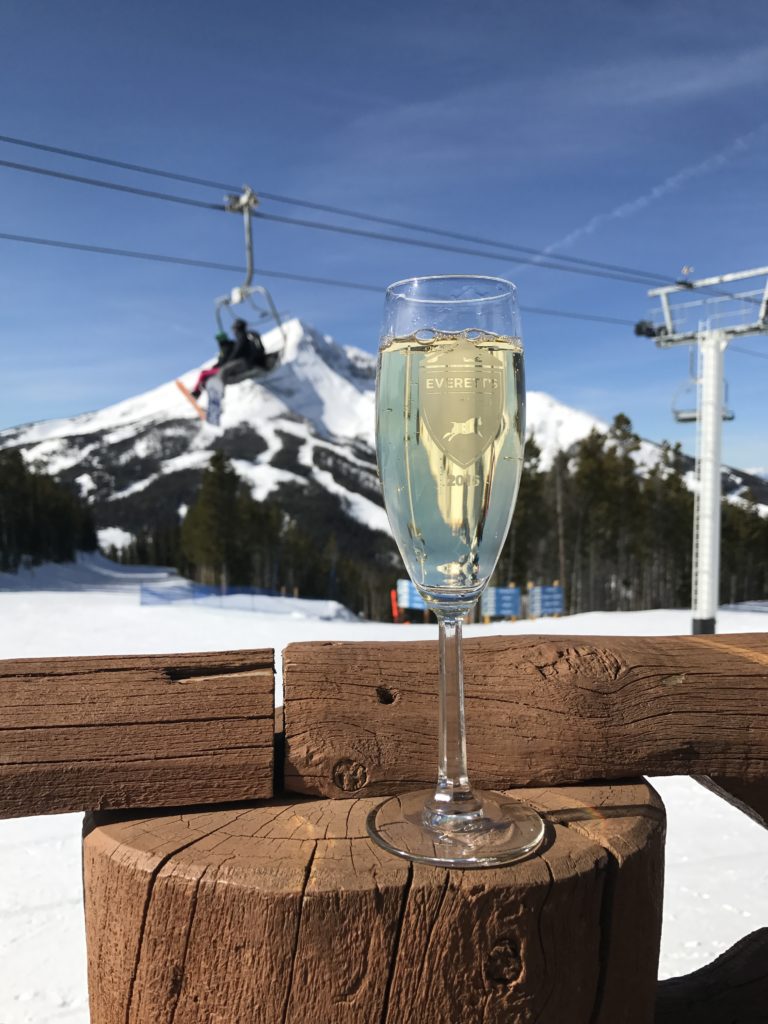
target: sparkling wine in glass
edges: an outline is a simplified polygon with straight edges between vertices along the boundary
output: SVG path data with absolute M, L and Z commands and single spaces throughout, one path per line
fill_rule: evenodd
M 508 532 L 522 472 L 525 423 L 524 363 L 514 285 L 502 279 L 476 276 L 441 276 L 410 279 L 388 287 L 377 374 L 377 456 L 386 509 L 402 558 L 413 582 L 439 622 L 439 749 L 436 787 L 388 799 L 368 816 L 369 835 L 385 850 L 414 860 L 454 867 L 478 867 L 509 863 L 533 852 L 544 838 L 544 823 L 532 808 L 503 794 L 473 791 L 467 775 L 461 638 L 462 622 L 491 578 Z

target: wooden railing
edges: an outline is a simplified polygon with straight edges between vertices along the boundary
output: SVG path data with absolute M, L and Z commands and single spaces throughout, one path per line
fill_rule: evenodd
M 768 634 L 669 638 L 500 637 L 466 641 L 466 677 L 469 760 L 474 782 L 499 789 L 518 789 L 548 820 L 548 840 L 538 855 L 503 870 L 461 872 L 414 866 L 378 851 L 365 837 L 365 816 L 382 795 L 428 784 L 433 780 L 437 723 L 435 647 L 428 643 L 294 643 L 284 651 L 285 726 L 275 734 L 271 650 L 171 656 L 8 661 L 0 663 L 0 816 L 85 810 L 84 873 L 92 1024 L 310 1022 L 317 1024 L 509 1024 L 513 1021 L 565 1024 L 718 1024 L 768 1021 L 768 928 L 756 932 L 695 975 L 657 984 L 664 833 L 663 806 L 641 775 L 694 775 L 765 825 L 768 816 Z

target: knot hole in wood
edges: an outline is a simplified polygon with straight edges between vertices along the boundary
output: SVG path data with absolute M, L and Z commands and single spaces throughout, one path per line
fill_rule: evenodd
M 498 940 L 491 949 L 486 962 L 485 973 L 487 980 L 495 985 L 509 986 L 518 980 L 522 972 L 522 961 L 518 945 L 514 938 L 507 936 Z
M 337 788 L 345 792 L 356 792 L 363 788 L 368 780 L 367 770 L 365 765 L 348 758 L 337 761 L 332 770 L 332 779 Z

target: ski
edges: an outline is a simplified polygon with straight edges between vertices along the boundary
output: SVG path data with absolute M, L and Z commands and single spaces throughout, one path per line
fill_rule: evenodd
M 207 407 L 206 418 L 208 423 L 214 426 L 220 426 L 221 414 L 223 410 L 223 400 L 225 387 L 220 375 L 219 373 L 206 379 L 205 388 L 207 395 Z
M 201 420 L 206 421 L 207 417 L 206 412 L 193 396 L 187 387 L 182 381 L 177 379 L 175 382 L 180 391 L 193 407 Z

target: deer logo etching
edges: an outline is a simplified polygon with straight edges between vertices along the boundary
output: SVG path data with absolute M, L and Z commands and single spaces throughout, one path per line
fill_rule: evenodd
M 457 436 L 481 433 L 482 421 L 482 417 L 470 417 L 467 419 L 459 422 L 453 421 L 450 425 L 450 429 L 441 437 L 445 441 L 451 441 Z

